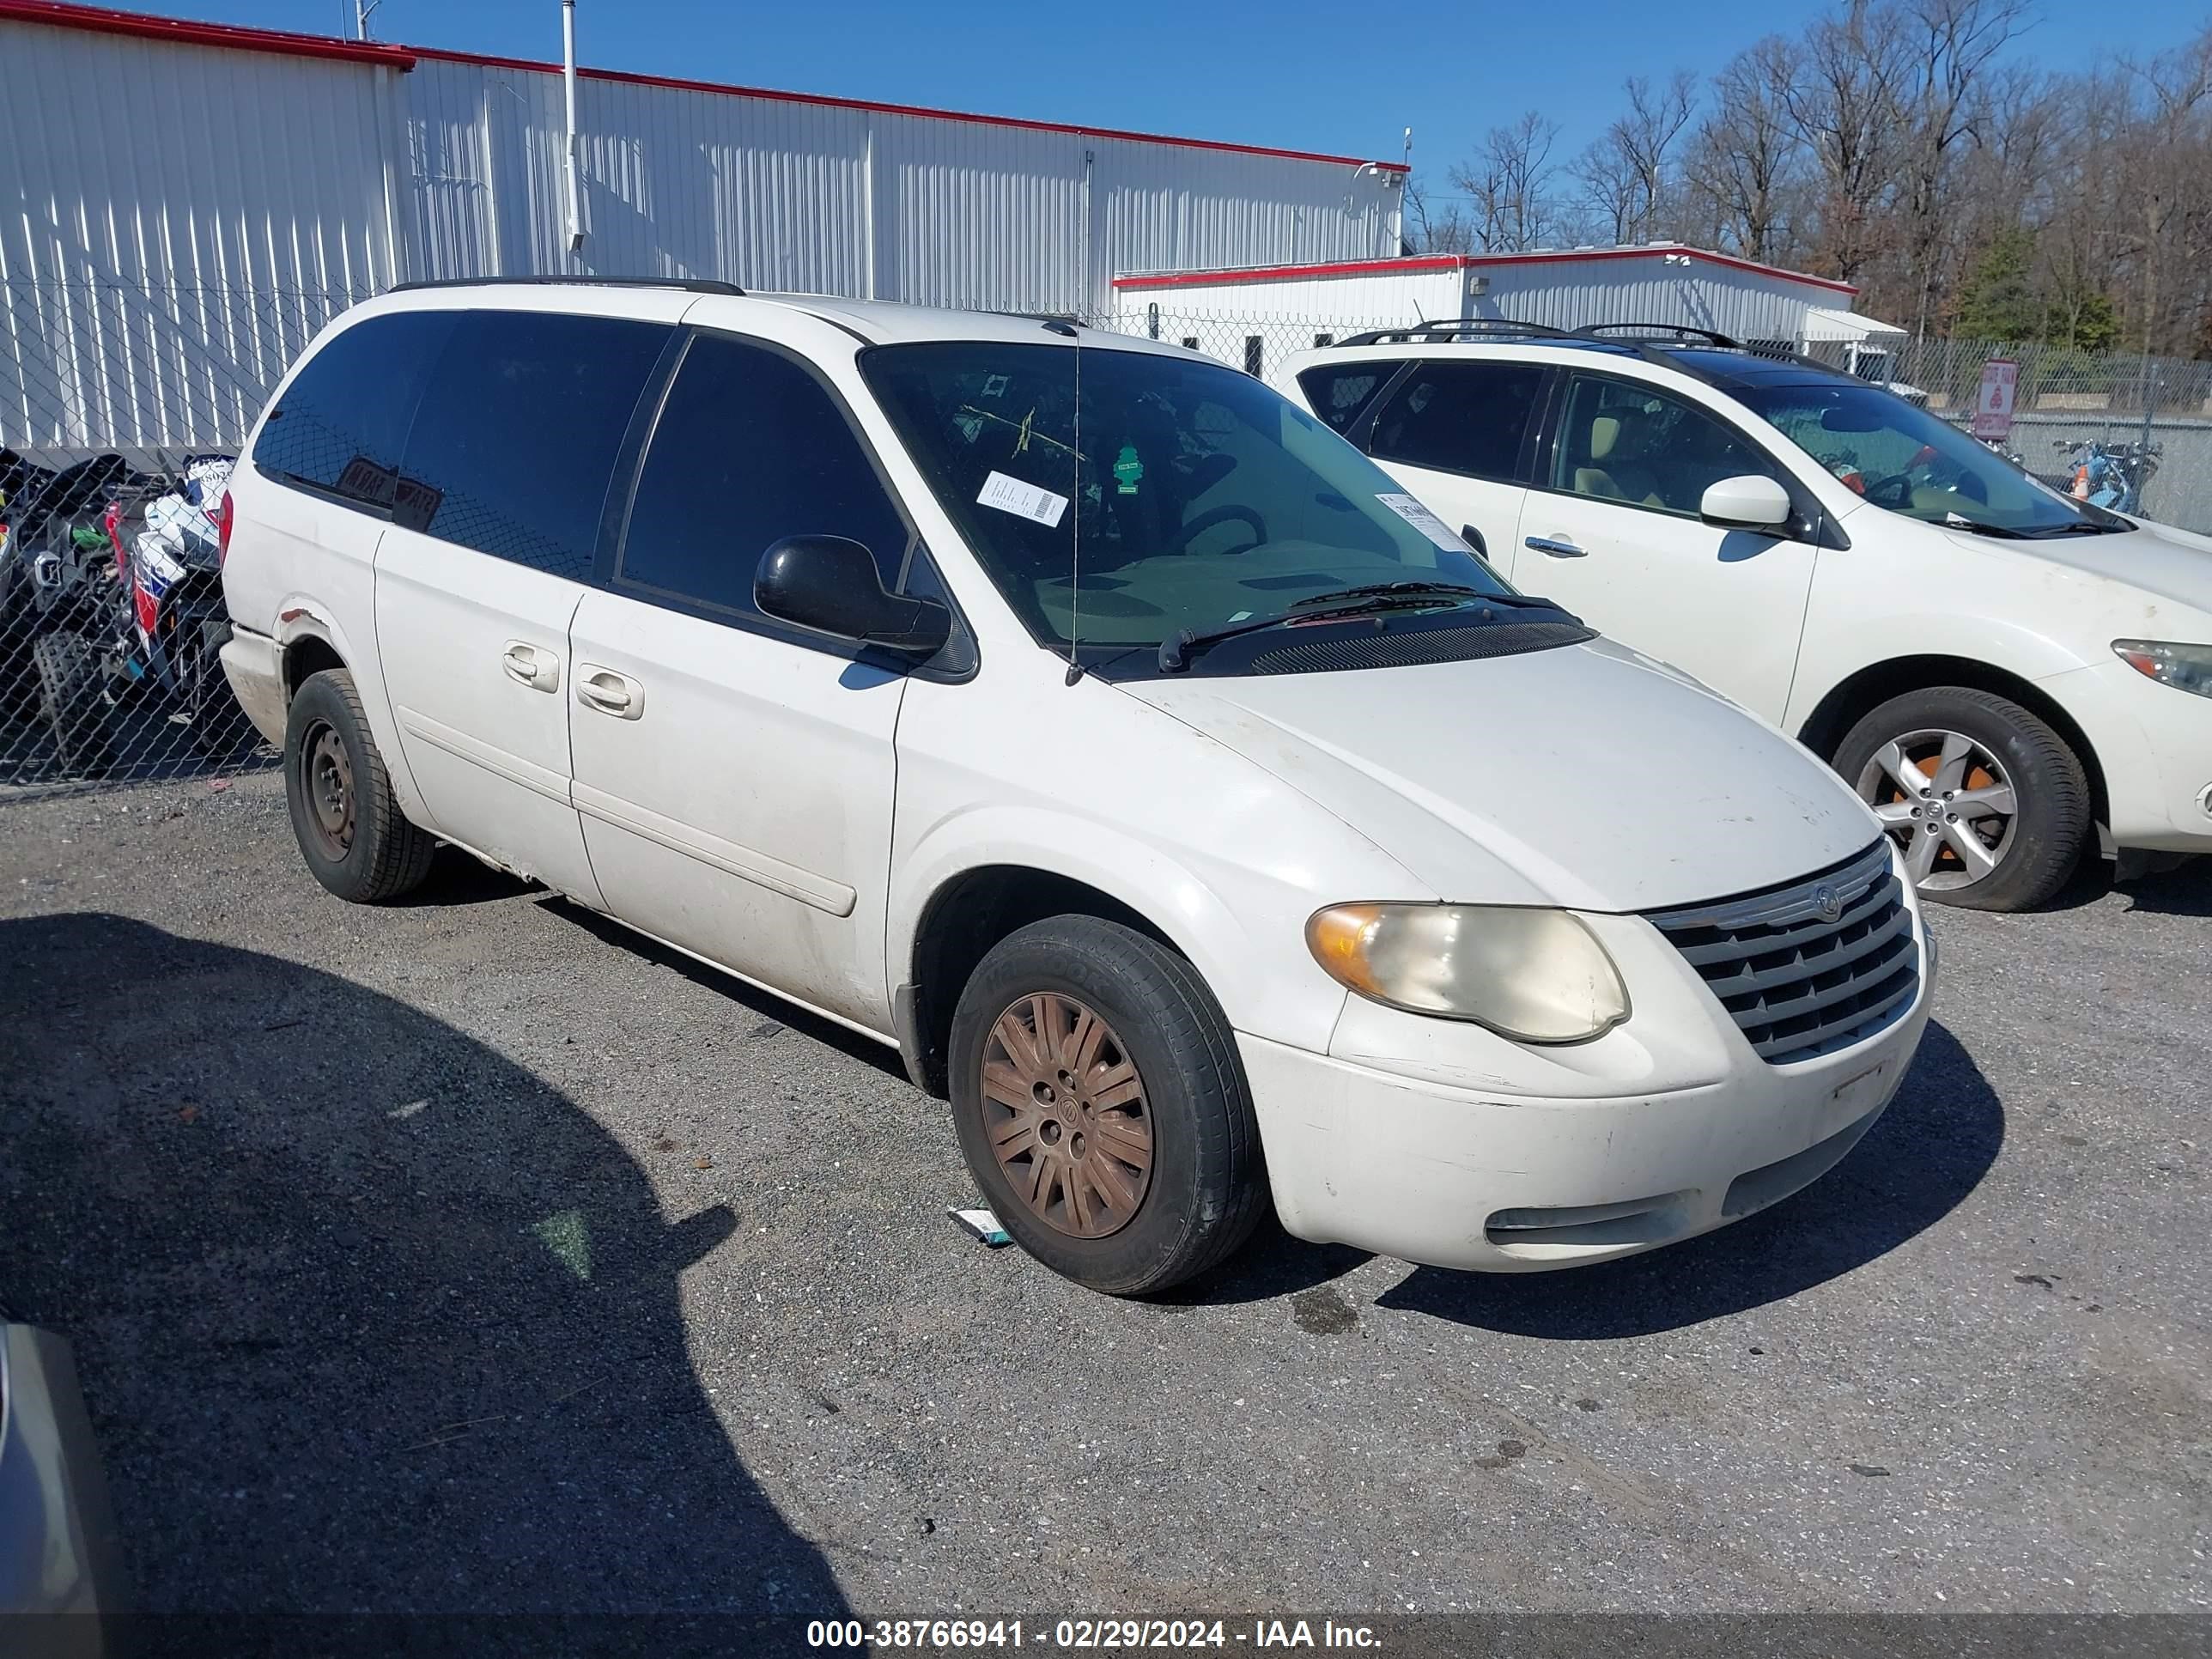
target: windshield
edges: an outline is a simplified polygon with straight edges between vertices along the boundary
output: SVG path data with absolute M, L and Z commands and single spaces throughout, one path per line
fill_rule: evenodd
M 2084 508 L 2035 480 L 1960 428 L 1876 386 L 1821 383 L 1747 388 L 1735 395 L 1844 483 L 1878 505 L 1911 518 L 1940 524 L 1956 518 L 2030 537 L 2128 527 L 2124 522 Z
M 1154 353 L 1040 343 L 955 342 L 880 347 L 864 355 L 864 372 L 939 499 L 992 578 L 1041 643 L 1128 649 L 1279 615 L 1303 599 L 1389 582 L 1455 584 L 1494 595 L 1510 592 L 1454 533 L 1341 438 L 1249 375 L 1213 363 Z M 1080 375 L 1079 471 L 1076 381 Z

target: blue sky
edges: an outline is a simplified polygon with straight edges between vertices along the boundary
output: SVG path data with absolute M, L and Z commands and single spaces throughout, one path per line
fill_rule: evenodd
M 1701 0 L 1689 7 L 1637 0 L 1580 0 L 1448 8 L 1268 0 L 1087 4 L 992 0 L 769 5 L 711 0 L 578 0 L 580 59 L 595 66 L 1394 160 L 1404 126 L 1413 127 L 1416 167 L 1434 173 L 1472 149 L 1485 131 L 1538 105 L 1563 126 L 1556 156 L 1563 161 L 1605 127 L 1624 76 L 1711 70 L 1766 32 L 1794 33 L 1822 8 L 1808 0 Z M 370 25 L 377 39 L 520 57 L 558 58 L 558 0 L 383 0 Z M 2207 0 L 2134 0 L 2112 25 L 2086 26 L 2080 9 L 2050 6 L 2018 51 L 2051 67 L 2068 65 L 2087 39 L 2144 55 L 2181 42 L 2212 20 Z M 144 9 L 216 21 L 334 34 L 351 18 L 353 0 L 139 0 Z

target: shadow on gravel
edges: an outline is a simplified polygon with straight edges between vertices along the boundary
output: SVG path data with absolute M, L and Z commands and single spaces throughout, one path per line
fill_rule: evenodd
M 1486 1275 L 1418 1268 L 1378 1299 L 1378 1304 L 1509 1334 L 1561 1340 L 1599 1340 L 1652 1334 L 1733 1315 L 1797 1294 L 1871 1262 L 1937 1223 L 1974 1189 L 1995 1161 L 2004 1136 L 2003 1108 L 1971 1057 L 1943 1025 L 1931 1021 L 1912 1069 L 1894 1103 L 1844 1162 L 1813 1186 L 1766 1212 L 1694 1240 L 1607 1264 L 1552 1273 Z
M 546 904 L 608 945 L 672 970 L 760 1016 L 765 1024 L 753 1034 L 766 1036 L 783 1028 L 856 1058 L 903 1082 L 908 1079 L 899 1051 L 738 979 L 556 894 L 547 898 Z
M 2119 889 L 2130 911 L 2191 917 L 2212 917 L 2212 858 L 2199 857 L 2174 870 L 2138 878 L 2122 885 Z
M 73 1339 L 142 1601 L 151 1611 L 744 1611 L 830 1617 L 846 1607 L 825 1562 L 746 1474 L 692 1370 L 677 1277 L 732 1233 L 736 1218 L 722 1206 L 665 1222 L 644 1172 L 580 1108 L 469 1036 L 332 975 L 100 914 L 0 922 L 0 1285 L 19 1312 Z M 520 1620 L 480 1628 L 467 1645 L 551 1649 L 549 1631 Z

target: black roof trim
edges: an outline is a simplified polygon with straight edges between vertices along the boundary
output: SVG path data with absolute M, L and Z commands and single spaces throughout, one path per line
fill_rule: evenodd
M 387 291 L 392 293 L 480 287 L 596 287 L 675 289 L 698 294 L 744 297 L 745 291 L 734 283 L 712 279 L 576 276 L 524 276 L 414 280 L 398 283 Z

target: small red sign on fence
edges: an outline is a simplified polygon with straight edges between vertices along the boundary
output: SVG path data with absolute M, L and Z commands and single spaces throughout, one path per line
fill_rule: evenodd
M 1995 359 L 1984 362 L 1972 427 L 1972 435 L 1978 439 L 2002 441 L 2008 436 L 2013 422 L 2019 368 L 2016 361 Z

